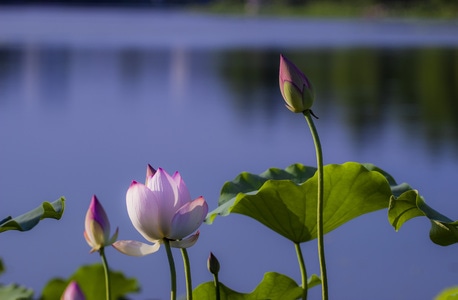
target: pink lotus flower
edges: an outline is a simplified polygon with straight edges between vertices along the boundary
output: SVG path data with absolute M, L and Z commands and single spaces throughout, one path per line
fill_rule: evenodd
M 301 70 L 297 68 L 294 64 L 281 54 L 280 53 L 279 84 L 281 93 L 286 103 L 286 107 L 293 112 L 297 113 L 301 113 L 308 109 L 312 106 L 314 99 L 314 94 L 312 86 L 310 82 Z
M 179 248 L 186 248 L 191 246 L 198 240 L 199 232 L 195 232 L 201 225 L 207 214 L 208 210 L 208 205 L 202 196 L 192 201 L 189 192 L 181 176 L 177 171 L 172 177 L 164 170 L 160 168 L 156 171 L 149 165 L 147 167 L 146 185 L 133 181 L 128 190 L 126 196 L 126 201 L 128 214 L 134 226 L 145 239 L 154 244 L 152 245 L 130 240 L 118 241 L 112 246 L 124 254 L 135 256 L 142 256 L 156 252 L 165 239 L 169 240 L 172 247 Z
M 86 214 L 85 223 L 85 227 L 84 236 L 87 242 L 92 248 L 90 252 L 98 251 L 100 248 L 111 245 L 116 241 L 118 233 L 118 227 L 115 233 L 110 239 L 110 223 L 106 214 L 105 211 L 95 195 L 94 195 L 91 200 L 89 208 Z
M 61 300 L 85 300 L 85 297 L 82 291 L 76 281 L 71 281 L 67 287 L 66 288 L 61 298 Z

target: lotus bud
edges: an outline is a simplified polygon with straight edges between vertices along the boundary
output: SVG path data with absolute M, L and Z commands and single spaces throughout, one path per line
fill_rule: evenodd
M 100 248 L 111 245 L 116 241 L 118 233 L 118 229 L 117 228 L 115 234 L 110 238 L 110 223 L 106 213 L 102 206 L 95 195 L 91 199 L 90 205 L 86 214 L 85 223 L 85 227 L 84 236 L 88 244 L 92 247 L 91 252 L 100 250 Z
M 301 113 L 311 108 L 314 100 L 314 94 L 312 86 L 310 82 L 301 70 L 297 68 L 294 64 L 281 54 L 280 56 L 279 79 L 279 84 L 281 93 L 286 103 L 286 107 L 293 112 L 297 113 Z
M 71 281 L 67 287 L 66 288 L 61 298 L 61 300 L 85 300 L 85 297 L 82 291 L 76 281 Z
M 218 274 L 219 270 L 220 270 L 220 266 L 219 262 L 215 256 L 214 256 L 212 252 L 211 251 L 207 261 L 207 267 L 210 273 L 211 273 L 214 275 Z

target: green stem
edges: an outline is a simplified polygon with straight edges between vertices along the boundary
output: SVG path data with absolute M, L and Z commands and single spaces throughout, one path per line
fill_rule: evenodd
M 315 147 L 316 152 L 318 180 L 317 207 L 317 229 L 318 251 L 320 266 L 321 277 L 322 285 L 322 300 L 328 300 L 328 292 L 327 275 L 325 259 L 324 242 L 323 217 L 323 207 L 324 185 L 323 158 L 321 145 L 317 130 L 314 124 L 312 117 L 312 113 L 310 109 L 303 111 L 303 113 L 308 124 L 312 135 Z
M 216 297 L 215 298 L 216 300 L 220 300 L 220 286 L 218 277 L 218 273 L 216 273 L 212 276 L 214 276 L 214 281 Z
M 109 272 L 109 267 L 106 258 L 105 254 L 104 247 L 100 247 L 99 252 L 101 257 L 104 269 L 105 279 L 106 295 L 106 299 L 109 300 L 111 299 L 111 286 Z
M 182 258 L 183 258 L 184 268 L 186 280 L 186 284 L 187 300 L 192 300 L 192 285 L 191 272 L 190 263 L 186 248 L 181 248 Z
M 299 243 L 294 243 L 297 255 L 301 273 L 302 283 L 302 287 L 303 291 L 302 295 L 302 299 L 305 300 L 307 299 L 308 290 L 307 277 L 306 267 L 304 261 L 301 248 Z
M 176 272 L 175 265 L 171 249 L 170 242 L 168 239 L 164 239 L 164 243 L 166 250 L 169 263 L 170 270 L 171 284 L 171 292 L 170 299 L 172 300 L 176 300 L 176 289 L 177 291 L 176 284 Z

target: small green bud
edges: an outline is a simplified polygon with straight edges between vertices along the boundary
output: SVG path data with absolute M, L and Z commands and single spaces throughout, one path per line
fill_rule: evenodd
M 220 267 L 219 261 L 217 259 L 213 254 L 211 251 L 207 261 L 207 267 L 210 273 L 214 274 L 214 275 L 218 274 Z

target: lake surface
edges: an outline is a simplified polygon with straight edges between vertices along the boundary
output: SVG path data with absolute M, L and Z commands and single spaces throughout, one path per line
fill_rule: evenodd
M 348 161 L 371 162 L 388 171 L 400 182 L 406 181 L 421 192 L 428 204 L 453 219 L 458 219 L 457 181 L 458 175 L 458 26 L 456 22 L 401 20 L 319 20 L 209 16 L 172 11 L 35 8 L 0 8 L 0 206 L 3 216 L 20 214 L 44 202 L 66 196 L 66 211 L 61 221 L 45 220 L 30 232 L 5 232 L 0 237 L 0 255 L 7 269 L 0 279 L 2 283 L 16 282 L 35 289 L 37 297 L 47 281 L 53 277 L 69 277 L 80 265 L 100 262 L 98 254 L 91 254 L 83 237 L 84 217 L 92 195 L 96 194 L 108 213 L 112 226 L 120 226 L 120 239 L 143 239 L 132 226 L 125 209 L 125 193 L 132 180 L 143 181 L 147 164 L 164 168 L 170 173 L 180 171 L 194 197 L 205 196 L 211 209 L 216 208 L 220 187 L 243 171 L 260 173 L 270 167 L 284 168 L 296 162 L 315 166 L 314 147 L 305 121 L 285 108 L 278 87 L 279 53 L 285 54 L 305 72 L 316 88 L 314 111 L 320 118 L 316 123 L 324 149 L 324 163 L 341 163 Z M 325 236 L 331 299 L 432 299 L 443 289 L 458 283 L 458 262 L 456 246 L 440 247 L 428 240 L 429 222 L 421 218 L 411 220 L 397 233 L 389 224 L 384 210 L 355 219 Z M 217 256 L 221 264 L 220 280 L 235 290 L 250 292 L 268 271 L 276 271 L 301 281 L 293 244 L 245 216 L 232 215 L 217 218 L 213 225 L 202 225 L 199 242 L 188 251 L 193 269 L 193 286 L 212 279 L 205 266 L 210 250 Z M 108 248 L 107 255 L 111 267 L 139 280 L 143 292 L 131 295 L 133 299 L 169 299 L 169 273 L 165 251 L 141 258 L 128 257 Z M 302 245 L 309 274 L 319 272 L 315 241 Z M 180 254 L 176 250 L 180 294 L 185 292 Z M 310 299 L 319 299 L 320 288 L 310 290 Z

